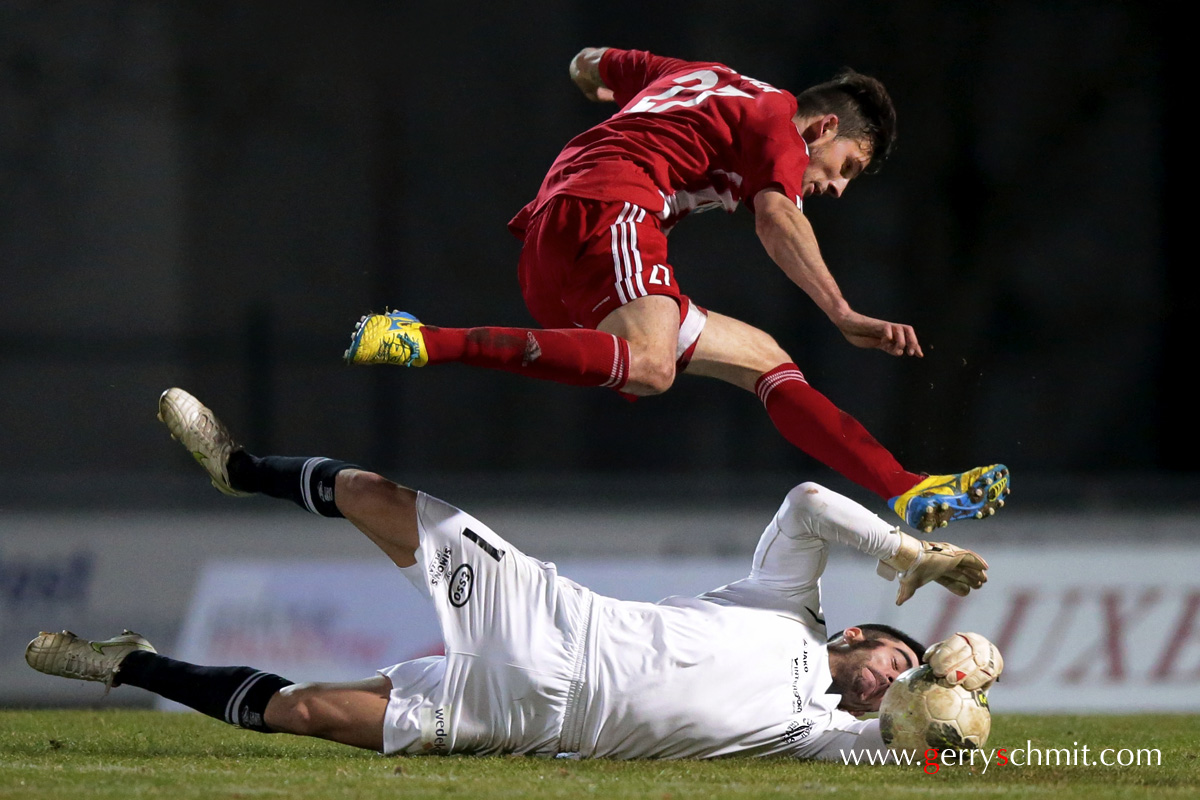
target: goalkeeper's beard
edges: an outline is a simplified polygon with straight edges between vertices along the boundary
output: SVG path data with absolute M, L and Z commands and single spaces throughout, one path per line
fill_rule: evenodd
M 833 676 L 830 692 L 842 695 L 838 707 L 852 712 L 877 711 L 888 684 L 867 665 L 858 666 L 841 670 L 842 674 Z
M 832 681 L 830 691 L 841 695 L 838 708 L 856 714 L 877 711 L 888 688 L 903 668 L 895 668 L 898 659 L 903 667 L 919 662 L 920 656 L 906 646 L 889 638 L 876 638 L 853 641 L 835 641 L 828 649 L 831 677 Z

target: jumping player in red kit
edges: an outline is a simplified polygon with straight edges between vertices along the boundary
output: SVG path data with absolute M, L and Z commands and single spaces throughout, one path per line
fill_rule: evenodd
M 543 329 L 488 327 L 453 329 L 424 325 L 408 313 L 371 314 L 361 319 L 345 357 L 348 363 L 413 366 L 457 362 L 573 385 L 610 387 L 632 397 L 666 392 L 679 372 L 717 378 L 756 393 L 777 429 L 795 446 L 882 498 L 911 525 L 927 532 L 952 520 L 993 515 L 1010 491 L 1008 469 L 1000 463 L 950 475 L 921 475 L 906 470 L 862 426 L 809 385 L 791 357 L 768 334 L 735 319 L 702 309 L 683 294 L 667 253 L 667 231 L 691 212 L 720 207 L 731 213 L 743 201 L 755 215 L 757 235 L 771 258 L 821 309 L 853 345 L 897 355 L 923 356 L 913 327 L 864 316 L 851 308 L 824 262 L 803 206 L 807 198 L 823 195 L 841 196 L 850 180 L 886 159 L 895 139 L 895 111 L 886 89 L 875 79 L 849 70 L 796 96 L 716 63 L 683 61 L 634 50 L 586 47 L 571 61 L 570 76 L 589 100 L 615 102 L 621 110 L 571 141 L 554 162 L 536 197 L 508 225 L 524 243 L 518 269 L 525 303 Z

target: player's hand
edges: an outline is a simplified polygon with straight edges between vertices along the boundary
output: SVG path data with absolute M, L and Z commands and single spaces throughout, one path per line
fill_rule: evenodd
M 613 90 L 601 85 L 593 91 L 584 92 L 586 98 L 593 102 L 615 102 L 615 96 Z
M 615 102 L 614 91 L 605 85 L 599 71 L 599 66 L 604 53 L 608 48 L 584 47 L 572 60 L 569 67 L 570 77 L 587 99 L 594 102 Z
M 890 322 L 868 317 L 851 311 L 834 321 L 838 328 L 846 339 L 855 346 L 868 349 L 879 349 L 891 355 L 900 356 L 906 355 L 923 357 L 923 352 L 914 329 L 911 325 Z
M 953 636 L 930 646 L 923 655 L 923 661 L 929 665 L 934 675 L 949 685 L 961 685 L 965 690 L 987 689 L 1000 675 L 1004 666 L 1003 658 L 994 644 L 980 634 L 959 632 Z
M 930 582 L 937 582 L 956 595 L 965 596 L 973 589 L 981 588 L 987 580 L 988 565 L 985 560 L 973 551 L 943 542 L 929 542 L 918 539 L 904 532 L 899 532 L 902 544 L 895 555 L 880 562 L 901 575 L 896 604 L 901 605 L 914 595 L 917 589 Z

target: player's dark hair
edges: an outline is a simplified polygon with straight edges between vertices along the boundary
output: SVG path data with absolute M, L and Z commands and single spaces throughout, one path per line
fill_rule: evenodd
M 797 113 L 802 116 L 812 116 L 832 113 L 838 116 L 838 137 L 854 139 L 867 144 L 871 160 L 866 172 L 876 172 L 893 150 L 896 138 L 896 110 L 888 92 L 879 80 L 846 67 L 830 81 L 809 88 L 797 95 Z
M 880 623 L 866 623 L 855 626 L 863 631 L 867 640 L 876 640 L 885 636 L 901 642 L 911 648 L 916 655 L 919 663 L 926 649 L 926 645 L 904 632 L 892 626 Z M 832 642 L 844 635 L 844 629 L 828 636 L 827 641 Z

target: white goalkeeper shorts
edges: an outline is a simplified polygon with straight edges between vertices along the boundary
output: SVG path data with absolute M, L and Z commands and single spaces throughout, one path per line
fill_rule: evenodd
M 500 753 L 557 754 L 564 734 L 564 722 L 583 721 L 576 708 L 581 702 L 593 592 L 557 574 L 556 566 L 526 556 L 476 518 L 421 492 L 416 500 L 420 542 L 416 564 L 401 571 L 434 605 L 445 644 L 445 656 L 420 659 L 379 671 L 392 680 L 393 688 L 385 717 L 384 752 L 390 754 Z

